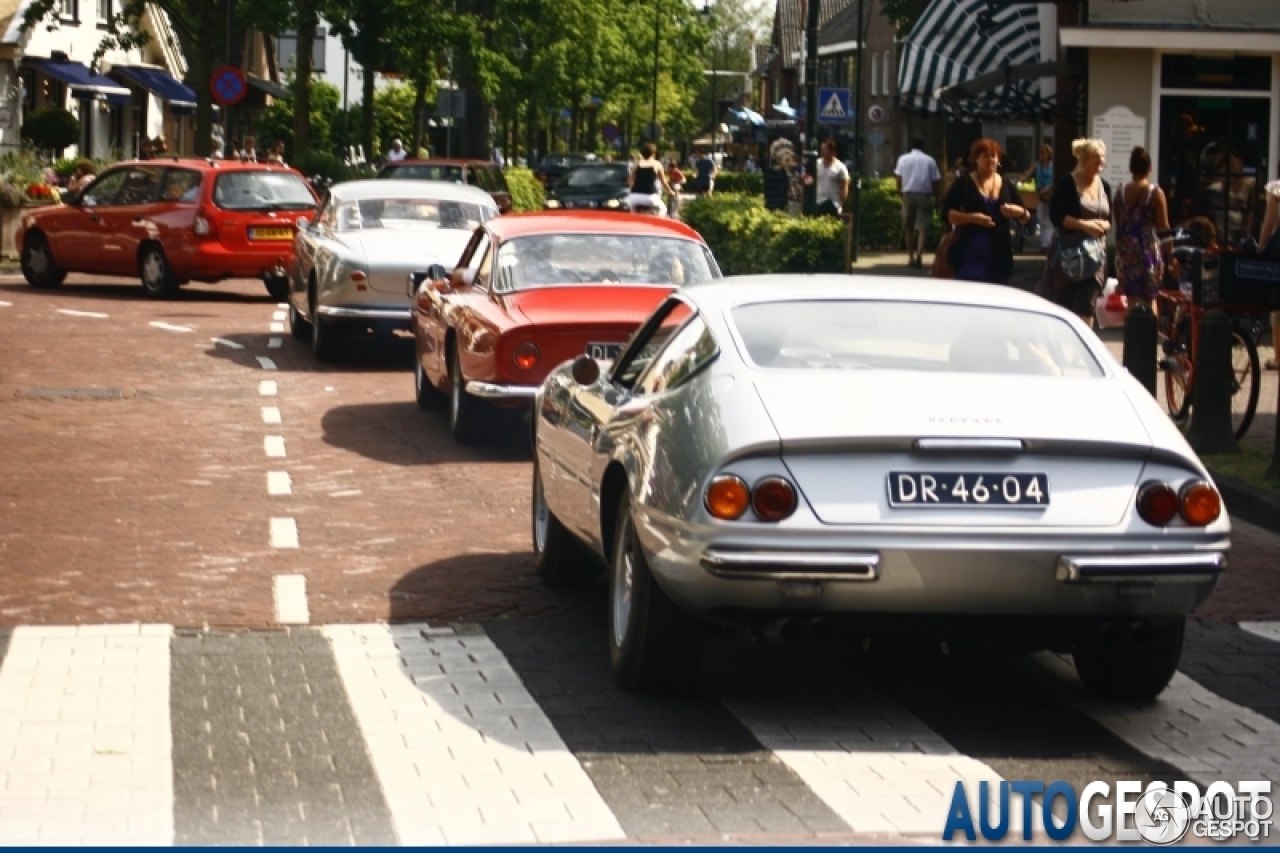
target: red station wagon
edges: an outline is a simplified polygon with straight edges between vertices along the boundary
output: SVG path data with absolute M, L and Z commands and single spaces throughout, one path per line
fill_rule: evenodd
M 17 235 L 23 273 L 31 287 L 46 288 L 60 286 L 68 272 L 114 275 L 138 275 L 148 296 L 171 297 L 181 285 L 190 281 L 215 282 L 230 278 L 261 277 L 272 297 L 283 302 L 288 296 L 287 271 L 299 217 L 313 218 L 318 200 L 303 176 L 292 169 L 264 164 L 177 158 L 121 163 L 103 172 L 87 189 L 60 205 L 24 213 Z

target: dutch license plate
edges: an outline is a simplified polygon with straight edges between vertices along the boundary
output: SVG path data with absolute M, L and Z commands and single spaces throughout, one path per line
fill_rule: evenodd
M 601 360 L 615 360 L 621 351 L 623 344 L 617 343 L 608 343 L 590 342 L 586 345 L 585 354 L 594 359 Z
M 250 239 L 257 240 L 293 240 L 293 229 L 285 227 L 284 228 L 251 228 L 249 233 Z
M 889 473 L 888 484 L 890 505 L 894 507 L 1005 507 L 1034 508 L 1048 506 L 1050 500 L 1048 478 L 1044 473 L 991 473 L 973 472 L 951 473 L 901 472 L 894 471 Z

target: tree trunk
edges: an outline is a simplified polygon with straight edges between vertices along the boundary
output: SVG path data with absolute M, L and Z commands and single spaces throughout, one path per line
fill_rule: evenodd
M 374 101 L 376 72 L 371 64 L 362 64 L 363 68 L 362 72 L 361 133 L 361 144 L 364 150 L 364 156 L 367 162 L 372 163 L 375 157 L 374 140 L 374 126 L 375 106 Z
M 216 35 L 220 26 L 212 14 L 212 4 L 202 2 L 199 6 L 198 35 L 192 41 L 191 73 L 197 98 L 195 135 L 193 151 L 197 156 L 206 157 L 211 154 L 213 105 L 209 82 L 213 71 L 213 52 L 218 42 Z M 140 127 L 136 132 L 143 133 Z
M 536 170 L 538 163 L 535 153 L 537 146 L 538 124 L 537 100 L 531 87 L 527 103 L 526 120 L 526 136 L 525 155 L 531 168 Z
M 425 108 L 428 80 L 423 77 L 416 77 L 413 81 L 415 88 L 412 147 L 410 155 L 417 158 L 419 149 L 423 146 Z
M 294 104 L 294 150 L 291 155 L 295 161 L 299 161 L 306 156 L 310 148 L 311 103 L 312 48 L 318 25 L 318 19 L 315 0 L 296 0 L 298 19 L 295 59 Z

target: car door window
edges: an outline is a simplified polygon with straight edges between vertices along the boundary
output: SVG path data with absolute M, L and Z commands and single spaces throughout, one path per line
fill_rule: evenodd
M 466 169 L 467 177 L 466 182 L 471 185 L 476 186 L 487 191 L 491 189 L 488 178 L 483 169 L 479 169 L 473 166 L 468 166 Z
M 611 378 L 614 383 L 626 389 L 634 388 L 638 379 L 676 331 L 690 316 L 693 312 L 689 305 L 679 298 L 672 298 L 664 302 L 635 335 L 616 364 Z
M 477 274 L 481 264 L 485 259 L 487 255 L 490 241 L 487 232 L 481 230 L 473 241 L 468 254 L 464 253 L 464 260 L 463 265 L 470 271 Z
M 715 358 L 718 352 L 715 341 L 702 318 L 694 313 L 669 339 L 667 344 L 650 362 L 635 384 L 636 393 L 642 395 L 656 394 L 675 388 Z
M 94 181 L 81 197 L 81 203 L 85 206 L 94 207 L 111 205 L 115 203 L 115 198 L 121 187 L 127 175 L 127 170 L 122 169 L 106 173 Z
M 479 265 L 473 282 L 475 286 L 481 289 L 487 290 L 489 286 L 492 266 L 492 261 L 494 253 L 491 247 L 486 247 L 481 257 Z
M 128 170 L 126 177 L 116 198 L 116 205 L 140 205 L 152 203 L 157 199 L 164 170 L 158 167 L 137 167 Z
M 500 168 L 494 166 L 487 169 L 489 176 L 492 190 L 500 192 L 508 192 L 509 190 L 503 173 Z
M 165 202 L 176 203 L 194 203 L 198 201 L 202 174 L 196 171 L 187 169 L 167 169 L 160 195 Z

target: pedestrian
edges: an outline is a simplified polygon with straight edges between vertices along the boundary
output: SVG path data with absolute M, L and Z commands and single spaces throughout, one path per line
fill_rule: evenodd
M 396 138 L 391 141 L 391 145 L 386 157 L 387 162 L 397 162 L 407 159 L 408 153 L 405 149 L 401 140 Z
M 753 174 L 760 170 L 753 155 L 748 155 L 744 165 L 744 171 L 749 174 Z
M 148 160 L 152 159 L 152 142 L 149 138 L 143 137 L 139 143 L 138 148 L 137 159 L 142 160 Z
M 75 170 L 68 182 L 67 188 L 70 193 L 81 193 L 96 179 L 96 169 L 92 161 L 88 159 L 80 159 L 75 166 Z
M 1121 185 L 1115 192 L 1112 202 L 1113 217 L 1116 224 L 1115 243 L 1115 261 L 1118 290 L 1131 300 L 1145 302 L 1155 311 L 1156 295 L 1163 277 L 1164 263 L 1161 253 L 1159 233 L 1169 231 L 1167 199 L 1162 189 L 1149 180 L 1153 162 L 1145 148 L 1139 146 L 1132 149 L 1129 166 L 1133 181 Z
M 897 188 L 902 197 L 902 220 L 910 267 L 923 268 L 922 256 L 926 245 L 928 233 L 932 223 L 934 199 L 940 188 L 942 176 L 936 161 L 924 151 L 925 142 L 922 136 L 916 135 L 910 141 L 911 150 L 898 158 L 894 171 Z
M 969 157 L 970 174 L 954 183 L 944 199 L 942 207 L 945 218 L 956 230 L 946 257 L 955 271 L 955 279 L 1007 285 L 1012 274 L 1013 252 L 1011 233 L 1007 219 L 1024 224 L 1030 220 L 1030 213 L 1022 204 L 1013 181 L 1004 179 L 998 170 L 1002 149 L 994 139 L 979 139 L 972 144 Z
M 1036 217 L 1039 225 L 1041 250 L 1046 254 L 1051 243 L 1054 229 L 1050 217 L 1050 205 L 1054 176 L 1052 164 L 1053 160 L 1053 148 L 1049 143 L 1043 143 L 1039 149 L 1037 162 L 1023 175 L 1023 180 L 1033 180 L 1037 199 Z
M 1081 138 L 1072 143 L 1072 153 L 1076 161 L 1075 169 L 1054 184 L 1051 200 L 1051 220 L 1056 230 L 1039 291 L 1042 296 L 1074 313 L 1090 326 L 1094 324 L 1096 300 L 1102 291 L 1106 275 L 1105 238 L 1111 227 L 1110 187 L 1100 176 L 1106 157 L 1106 145 L 1101 139 Z
M 709 157 L 705 149 L 698 149 L 693 168 L 695 173 L 694 179 L 689 185 L 692 192 L 709 196 L 713 194 L 714 182 L 718 170 L 715 164 Z
M 151 144 L 151 157 L 157 157 L 162 156 L 169 153 L 167 143 L 163 135 L 156 136 Z
M 1265 185 L 1266 207 L 1259 242 L 1264 253 L 1273 258 L 1280 258 L 1280 180 L 1275 180 Z M 1270 315 L 1273 355 L 1265 364 L 1265 370 L 1280 370 L 1280 311 L 1272 311 Z
M 266 161 L 271 164 L 283 167 L 287 165 L 284 157 L 285 149 L 285 143 L 281 140 L 277 140 L 268 151 Z
M 239 157 L 242 162 L 256 163 L 258 160 L 256 146 L 256 140 L 254 136 L 249 135 L 244 138 L 244 147 L 239 153 Z
M 628 197 L 628 204 L 632 213 L 654 213 L 660 215 L 664 209 L 659 186 L 664 187 L 668 194 L 672 192 L 662 165 L 655 157 L 656 147 L 652 142 L 644 142 L 641 147 L 641 157 L 635 164 L 630 174 L 630 193 Z
M 666 164 L 667 172 L 667 179 L 671 189 L 668 205 L 668 215 L 672 218 L 678 218 L 680 209 L 680 193 L 684 188 L 686 178 L 675 159 L 669 159 Z
M 836 158 L 836 142 L 832 139 L 825 139 L 820 146 L 820 157 L 816 168 L 815 213 L 821 216 L 840 216 L 848 193 L 850 179 L 847 167 Z

